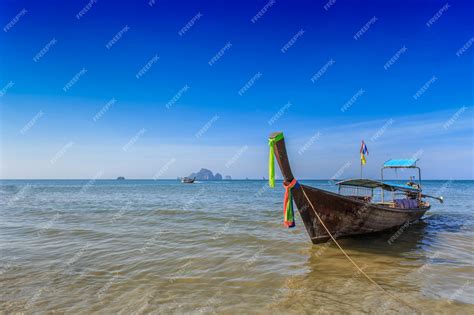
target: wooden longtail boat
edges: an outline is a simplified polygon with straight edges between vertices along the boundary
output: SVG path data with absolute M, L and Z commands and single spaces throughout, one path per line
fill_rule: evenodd
M 339 194 L 297 183 L 291 189 L 291 193 L 311 240 L 315 244 L 326 242 L 331 238 L 326 229 L 336 238 L 346 237 L 389 230 L 418 220 L 431 208 L 430 204 L 421 198 L 428 197 L 443 201 L 442 197 L 435 197 L 421 194 L 421 176 L 417 184 L 411 182 L 407 185 L 391 184 L 383 181 L 383 170 L 387 168 L 405 168 L 418 169 L 419 175 L 421 174 L 420 168 L 416 166 L 416 159 L 406 160 L 388 160 L 382 168 L 382 181 L 377 181 L 366 179 L 345 180 L 337 183 L 339 187 Z M 294 180 L 286 150 L 285 141 L 281 132 L 272 133 L 269 139 L 284 180 L 284 185 L 288 185 Z M 375 201 L 374 190 L 380 189 L 379 201 Z M 353 190 L 347 196 L 342 193 L 343 189 Z M 392 201 L 387 201 L 387 195 L 392 195 Z M 396 200 L 396 196 L 404 198 Z

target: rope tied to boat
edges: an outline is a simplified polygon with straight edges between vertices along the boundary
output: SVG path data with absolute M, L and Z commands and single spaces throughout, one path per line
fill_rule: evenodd
M 341 251 L 345 256 L 355 267 L 355 268 L 371 282 L 389 296 L 405 305 L 419 313 L 422 314 L 417 308 L 413 306 L 409 303 L 393 294 L 387 291 L 367 274 L 346 252 L 336 240 L 335 238 L 326 226 L 314 207 L 311 201 L 307 195 L 305 191 L 303 186 L 301 186 L 301 191 L 302 189 L 303 194 L 310 205 L 317 218 L 321 224 L 324 228 L 331 239 Z
M 278 133 L 275 137 L 271 138 L 269 138 L 268 144 L 270 149 L 269 152 L 269 186 L 273 188 L 275 184 L 275 179 L 274 158 L 274 147 L 275 143 L 283 139 L 284 139 L 283 133 Z
M 284 224 L 287 228 L 291 228 L 295 227 L 294 212 L 293 207 L 293 203 L 292 188 L 298 185 L 297 179 L 293 179 L 290 183 L 286 184 L 283 181 L 283 185 L 285 189 L 284 200 L 284 207 L 283 211 L 284 215 Z

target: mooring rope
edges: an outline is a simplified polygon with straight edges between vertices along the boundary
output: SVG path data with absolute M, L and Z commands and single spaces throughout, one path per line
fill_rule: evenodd
M 333 236 L 329 230 L 326 226 L 321 218 L 318 214 L 309 198 L 306 193 L 303 186 L 301 185 L 302 190 L 305 197 L 311 206 L 313 210 L 319 221 L 326 231 L 332 240 L 346 257 L 356 268 L 359 272 L 365 276 L 369 281 L 379 288 L 388 295 L 394 299 L 411 308 L 416 311 L 421 313 L 420 311 L 409 303 L 387 291 L 367 274 L 364 272 L 346 252 L 340 245 Z

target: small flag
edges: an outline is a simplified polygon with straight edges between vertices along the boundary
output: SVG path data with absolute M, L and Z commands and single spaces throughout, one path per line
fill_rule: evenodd
M 366 160 L 365 155 L 366 153 L 368 156 L 369 152 L 366 145 L 365 146 L 365 142 L 362 140 L 360 151 L 361 157 L 361 164 L 364 165 L 366 164 Z

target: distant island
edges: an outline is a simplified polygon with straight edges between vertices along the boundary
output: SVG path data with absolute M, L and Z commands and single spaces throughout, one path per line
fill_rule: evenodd
M 118 176 L 116 180 L 125 180 L 125 177 L 121 176 L 119 176 L 119 178 Z
M 221 180 L 224 178 L 223 177 L 220 173 L 216 173 L 215 176 L 212 171 L 208 169 L 202 168 L 201 169 L 201 170 L 196 173 L 192 173 L 187 177 L 192 178 L 196 177 L 196 180 Z M 226 180 L 230 180 L 232 178 L 228 175 L 224 177 Z

